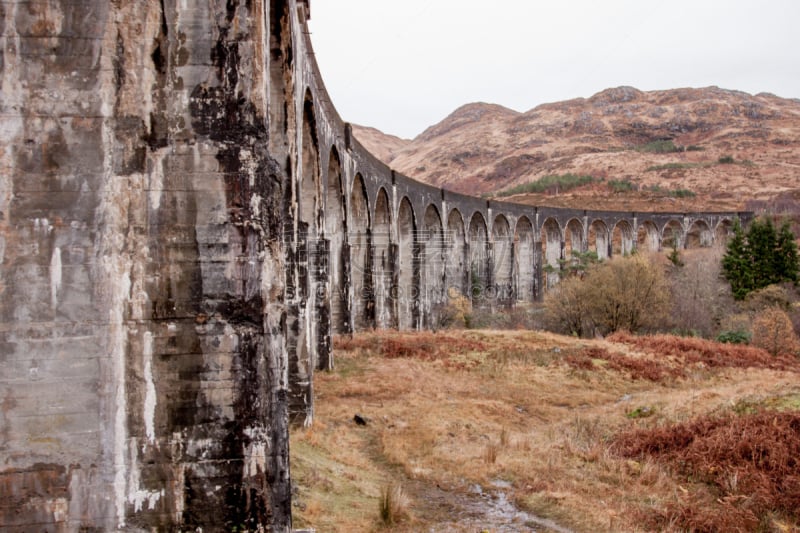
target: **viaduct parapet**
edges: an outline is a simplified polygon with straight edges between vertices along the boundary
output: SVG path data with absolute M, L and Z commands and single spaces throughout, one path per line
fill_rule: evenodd
M 557 265 L 573 251 L 595 251 L 603 258 L 640 249 L 707 246 L 725 237 L 737 217 L 747 223 L 750 213 L 634 213 L 557 209 L 483 200 L 434 188 L 392 171 L 360 146 L 331 103 L 316 66 L 306 24 L 311 6 L 303 0 L 144 0 L 133 2 L 42 0 L 10 0 L 0 4 L 0 30 L 3 42 L 0 162 L 0 531 L 291 530 L 288 427 L 313 422 L 313 374 L 334 366 L 330 335 L 372 328 L 424 329 L 435 324 L 440 307 L 459 294 L 478 305 L 511 306 L 539 299 L 558 278 Z

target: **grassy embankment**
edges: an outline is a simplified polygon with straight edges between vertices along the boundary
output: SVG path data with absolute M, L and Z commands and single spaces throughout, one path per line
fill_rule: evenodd
M 292 473 L 297 489 L 294 512 L 296 527 L 314 527 L 319 531 L 523 531 L 539 516 L 574 531 L 737 530 L 792 531 L 800 522 L 800 476 L 797 462 L 800 455 L 800 361 L 774 357 L 752 348 L 667 336 L 637 338 L 620 334 L 605 340 L 579 340 L 538 331 L 448 331 L 437 333 L 367 333 L 335 340 L 336 371 L 315 376 L 316 418 L 312 428 L 292 431 Z M 387 527 L 379 517 L 379 500 L 389 487 L 402 487 L 403 494 L 393 513 L 397 524 Z M 499 511 L 506 496 L 520 512 Z M 367 426 L 355 424 L 355 413 L 367 418 Z

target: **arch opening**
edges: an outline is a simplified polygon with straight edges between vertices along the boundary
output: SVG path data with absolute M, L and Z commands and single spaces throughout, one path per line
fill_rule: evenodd
M 560 261 L 562 258 L 562 252 L 561 229 L 557 221 L 553 218 L 547 218 L 542 226 L 541 243 L 542 241 L 544 263 L 543 268 L 543 286 L 546 290 L 555 286 L 560 281 Z
M 620 220 L 615 225 L 612 232 L 612 255 L 628 255 L 632 253 L 634 241 L 633 236 L 633 230 L 631 224 L 625 220 Z
M 398 225 L 398 286 L 396 287 L 397 321 L 399 329 L 414 329 L 417 325 L 418 308 L 419 300 L 418 249 L 416 239 L 416 224 L 413 209 L 408 198 L 404 197 L 400 204 L 397 217 Z
M 473 303 L 478 303 L 484 300 L 486 290 L 489 285 L 488 252 L 488 231 L 485 219 L 481 213 L 477 212 L 471 217 L 469 228 L 470 281 L 470 290 Z
M 351 286 L 353 291 L 351 316 L 354 330 L 362 330 L 374 325 L 374 300 L 372 288 L 372 276 L 370 246 L 370 215 L 366 188 L 361 174 L 356 174 L 352 186 L 350 198 L 351 229 L 349 235 Z
M 595 220 L 590 224 L 588 232 L 588 250 L 596 253 L 598 259 L 601 260 L 607 259 L 609 255 L 609 233 L 607 225 L 602 220 Z
M 452 209 L 448 215 L 447 230 L 445 237 L 445 271 L 447 287 L 446 298 L 453 299 L 466 296 L 468 291 L 468 279 L 466 238 L 463 219 L 461 213 L 456 209 Z
M 326 225 L 325 232 L 329 247 L 329 263 L 330 326 L 332 333 L 346 333 L 351 330 L 347 305 L 347 285 L 346 262 L 349 258 L 349 253 L 345 253 L 347 248 L 346 237 L 348 225 L 345 209 L 342 169 L 337 149 L 333 147 L 330 154 L 326 186 Z
M 728 219 L 722 219 L 717 223 L 715 230 L 715 245 L 722 247 L 726 247 L 730 238 L 732 237 L 733 233 L 734 223 Z
M 394 323 L 391 294 L 393 282 L 393 266 L 391 239 L 391 213 L 388 196 L 385 189 L 381 188 L 378 193 L 375 205 L 372 236 L 373 248 L 373 258 L 375 305 L 375 318 L 376 326 L 380 328 L 391 328 Z
M 492 273 L 494 294 L 492 296 L 499 303 L 510 304 L 513 300 L 512 270 L 513 260 L 512 236 L 509 223 L 506 217 L 498 214 L 493 221 L 492 230 L 492 252 L 491 257 L 493 269 Z
M 657 252 L 660 248 L 660 242 L 658 230 L 655 224 L 650 221 L 646 221 L 638 226 L 637 233 L 637 249 L 648 252 Z
M 439 314 L 446 299 L 445 287 L 444 248 L 444 234 L 440 213 L 432 203 L 426 209 L 423 219 L 422 231 L 420 236 L 421 260 L 421 303 L 424 325 L 428 327 L 438 327 Z
M 569 220 L 565 228 L 564 251 L 564 258 L 570 266 L 577 264 L 578 260 L 577 255 L 586 251 L 586 244 L 584 241 L 584 235 L 583 224 L 577 219 L 574 218 Z
M 661 234 L 662 247 L 665 248 L 679 249 L 683 248 L 683 228 L 680 222 L 674 219 L 667 222 L 663 228 Z
M 708 224 L 702 220 L 695 220 L 690 226 L 686 234 L 685 243 L 685 248 L 690 249 L 710 247 L 713 243 L 714 234 Z
M 532 225 L 528 218 L 523 216 L 517 222 L 514 238 L 514 272 L 515 292 L 516 300 L 520 302 L 534 302 L 536 295 L 536 285 L 535 280 L 536 276 L 535 249 L 534 234 Z

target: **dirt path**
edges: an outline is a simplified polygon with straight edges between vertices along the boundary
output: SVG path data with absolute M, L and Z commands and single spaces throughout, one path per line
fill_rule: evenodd
M 407 491 L 415 500 L 414 513 L 430 526 L 426 531 L 431 533 L 468 532 L 513 533 L 524 532 L 551 533 L 573 533 L 569 529 L 562 527 L 548 519 L 538 517 L 516 508 L 506 495 L 506 490 L 511 487 L 505 482 L 497 481 L 490 487 L 485 488 L 474 484 L 467 492 L 451 491 L 420 481 L 410 481 L 407 486 Z

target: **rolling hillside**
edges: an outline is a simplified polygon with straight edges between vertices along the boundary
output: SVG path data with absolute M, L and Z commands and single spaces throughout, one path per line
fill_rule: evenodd
M 778 210 L 795 210 L 795 194 L 800 198 L 800 101 L 762 93 L 755 95 L 713 87 L 644 92 L 630 87 L 618 87 L 600 92 L 591 97 L 541 105 L 523 114 L 494 104 L 476 103 L 464 105 L 411 141 L 384 135 L 372 128 L 354 127 L 355 136 L 392 168 L 424 182 L 465 193 L 495 195 L 546 176 L 571 174 L 592 177 L 590 183 L 565 191 L 556 185 L 540 193 L 516 195 L 514 201 L 537 204 L 608 208 L 610 197 L 614 208 L 640 210 L 759 209 L 769 205 Z

